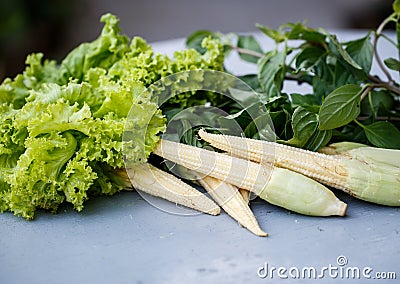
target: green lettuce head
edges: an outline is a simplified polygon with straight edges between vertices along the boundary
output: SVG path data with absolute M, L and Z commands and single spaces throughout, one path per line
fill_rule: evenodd
M 78 211 L 82 210 L 85 201 L 91 196 L 102 194 L 111 195 L 123 189 L 125 185 L 114 175 L 113 169 L 125 167 L 124 158 L 134 163 L 142 163 L 146 161 L 159 140 L 159 134 L 165 130 L 166 120 L 157 103 L 157 99 L 145 91 L 147 87 L 162 78 L 180 71 L 198 69 L 213 69 L 222 70 L 223 55 L 221 47 L 218 42 L 207 39 L 204 43 L 208 51 L 202 55 L 193 50 L 178 51 L 172 59 L 160 54 L 155 54 L 151 47 L 143 39 L 136 37 L 131 40 L 126 36 L 121 34 L 115 15 L 107 14 L 100 19 L 105 25 L 99 37 L 92 42 L 82 44 L 70 52 L 61 63 L 50 60 L 43 60 L 43 53 L 28 55 L 26 69 L 13 79 L 7 78 L 0 86 L 0 211 L 11 211 L 28 219 L 32 219 L 36 210 L 40 208 L 56 212 L 59 205 L 65 201 L 71 203 Z M 175 100 L 175 104 L 185 106 L 192 98 L 193 94 L 187 94 Z M 124 129 L 129 129 L 131 140 L 123 142 Z M 129 157 L 123 157 L 122 147 L 130 148 Z

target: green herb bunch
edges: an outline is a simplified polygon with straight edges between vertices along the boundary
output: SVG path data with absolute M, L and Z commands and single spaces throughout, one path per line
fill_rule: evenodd
M 242 60 L 257 65 L 256 74 L 247 74 L 239 77 L 259 93 L 261 101 L 265 104 L 273 122 L 278 142 L 315 151 L 331 142 L 350 141 L 386 148 L 400 149 L 400 88 L 397 71 L 400 71 L 400 61 L 395 58 L 382 58 L 378 51 L 378 43 L 382 40 L 386 40 L 400 53 L 400 1 L 396 0 L 393 4 L 393 13 L 383 21 L 377 29 L 370 31 L 361 38 L 341 43 L 336 36 L 323 29 L 313 29 L 302 23 L 289 23 L 274 29 L 261 25 L 257 25 L 261 32 L 275 42 L 275 49 L 264 51 L 254 35 L 225 35 L 209 31 L 198 31 L 189 36 L 187 40 L 188 46 L 204 52 L 200 45 L 202 38 L 210 36 L 221 41 L 227 53 L 236 51 Z M 289 81 L 308 86 L 309 93 L 284 93 L 284 85 Z M 396 25 L 397 42 L 383 30 L 391 23 Z M 383 76 L 371 75 L 371 68 L 375 61 Z M 258 132 L 251 132 L 250 137 L 259 138 Z M 225 110 L 233 111 L 232 105 L 225 105 Z

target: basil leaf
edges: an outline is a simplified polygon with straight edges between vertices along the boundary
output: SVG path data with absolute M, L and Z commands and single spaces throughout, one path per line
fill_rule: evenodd
M 276 135 L 281 139 L 286 140 L 291 139 L 289 138 L 294 136 L 293 135 L 292 129 L 290 125 L 290 114 L 287 110 L 283 109 L 278 111 L 273 112 L 269 112 L 270 116 L 272 120 Z
M 306 70 L 310 69 L 317 64 L 321 59 L 322 61 L 325 54 L 325 50 L 319 47 L 313 46 L 309 46 L 311 47 L 304 48 L 301 52 L 300 51 L 296 57 L 296 60 L 295 65 L 298 70 L 301 69 L 306 69 Z
M 313 68 L 315 74 L 312 79 L 312 83 L 313 91 L 314 95 L 321 101 L 331 93 L 334 89 L 347 83 L 347 78 L 351 75 L 346 71 L 339 73 L 339 69 L 344 70 L 343 65 L 334 58 L 327 52 L 318 62 Z M 329 62 L 333 58 L 335 62 Z M 338 83 L 342 83 L 339 86 Z
M 385 121 L 379 121 L 363 127 L 368 140 L 375 146 L 383 148 L 400 149 L 400 132 L 392 123 Z
M 362 70 L 362 68 L 349 54 L 343 47 L 341 43 L 338 41 L 336 36 L 334 35 L 328 35 L 329 39 L 329 47 L 333 55 L 334 55 L 338 58 L 341 58 L 351 66 L 355 68 L 355 69 Z
M 291 145 L 298 147 L 303 147 L 313 134 L 317 128 L 318 124 L 318 118 L 317 114 L 310 112 L 302 107 L 297 107 L 293 113 L 292 118 L 292 127 L 294 135 L 293 138 L 286 142 Z
M 400 2 L 399 0 L 395 0 L 392 5 L 392 7 L 394 11 L 396 14 L 400 14 Z
M 373 46 L 370 39 L 370 32 L 366 37 L 356 40 L 347 43 L 346 51 L 363 70 L 368 73 L 371 69 L 373 57 Z
M 244 110 L 248 109 L 252 107 L 255 109 L 260 109 L 260 105 L 262 104 L 258 96 L 255 92 L 247 90 L 243 90 L 234 88 L 229 88 L 229 97 L 234 100 L 237 104 L 239 104 L 241 109 Z M 259 114 L 257 110 L 257 113 L 253 112 L 251 113 L 254 114 Z
M 284 35 L 283 35 L 278 31 L 268 27 L 264 26 L 260 24 L 256 24 L 256 27 L 266 35 L 275 41 L 276 43 L 283 42 L 285 39 Z
M 335 64 L 334 71 L 333 83 L 332 85 L 333 89 L 335 89 L 341 86 L 348 84 L 355 84 L 359 82 L 352 73 L 349 72 L 341 61 L 339 61 Z
M 263 52 L 260 46 L 254 37 L 255 36 L 250 35 L 246 35 L 244 36 L 238 36 L 238 40 L 237 45 L 240 48 L 242 48 L 257 52 L 262 54 Z M 259 57 L 239 52 L 239 54 L 240 58 L 248 62 L 255 63 L 259 60 Z
M 330 93 L 331 93 L 334 88 L 331 83 L 329 83 L 325 80 L 324 80 L 317 76 L 314 76 L 312 81 L 313 91 L 313 92 L 317 99 L 321 101 Z
M 390 116 L 394 114 L 390 111 L 394 106 L 394 99 L 392 95 L 389 91 L 383 90 L 378 91 L 371 91 L 368 97 L 365 98 L 361 103 L 361 113 L 365 115 L 372 116 Z
M 347 84 L 355 84 L 360 85 L 366 77 L 365 73 L 360 70 L 357 70 L 350 66 L 343 60 L 337 60 L 329 56 L 324 55 L 320 61 L 313 68 L 315 72 L 315 75 L 312 79 L 312 83 L 314 94 L 321 101 L 337 88 Z M 327 62 L 329 58 L 334 59 L 333 62 Z
M 265 102 L 264 103 L 267 110 L 272 111 L 283 109 L 287 109 L 291 114 L 293 111 L 288 95 L 284 93 L 283 93 L 279 96 L 278 96 L 270 98 Z
M 275 51 L 267 54 L 258 61 L 258 78 L 263 89 L 265 93 L 266 99 L 279 95 L 282 88 L 285 71 L 285 65 L 286 51 Z
M 262 90 L 260 83 L 258 79 L 258 75 L 256 74 L 248 74 L 246 75 L 238 76 L 239 79 L 245 83 L 251 88 L 256 91 Z
M 353 84 L 348 84 L 343 86 L 336 89 L 326 97 L 321 106 L 319 113 L 319 118 L 320 122 L 319 129 L 322 130 L 327 130 L 336 128 L 344 125 L 350 122 L 356 118 L 360 113 L 360 93 L 362 89 L 360 86 Z
M 395 29 L 397 40 L 397 45 L 398 49 L 397 52 L 399 59 L 400 57 L 400 22 L 398 19 L 397 22 L 395 24 Z M 400 12 L 400 0 L 395 0 L 393 4 L 393 8 L 395 12 L 398 16 L 399 18 Z
M 332 130 L 332 134 L 333 138 L 332 139 L 336 141 L 347 141 L 356 142 L 364 144 L 368 144 L 368 140 L 366 137 L 365 132 L 362 127 L 357 124 L 352 123 L 344 126 L 339 129 Z
M 290 95 L 291 101 L 293 106 L 300 106 L 304 107 L 313 106 L 317 106 L 321 104 L 321 103 L 315 95 L 309 94 L 301 94 L 293 93 L 291 94 Z
M 271 125 L 271 119 L 269 114 L 268 113 L 264 113 L 251 121 L 251 123 L 245 128 L 244 133 L 246 137 L 254 139 L 269 141 L 276 141 L 276 136 L 274 128 L 273 130 L 273 125 Z
M 321 43 L 325 42 L 326 36 L 323 34 L 307 26 L 300 22 L 294 24 L 293 23 L 289 23 L 281 26 L 280 29 L 289 28 L 291 29 L 285 33 L 285 37 L 288 39 L 292 39 L 294 40 L 301 39 L 311 43 Z
M 400 71 L 400 61 L 394 58 L 388 58 L 384 60 L 385 65 L 389 68 L 396 71 Z
M 326 146 L 328 144 L 332 137 L 332 130 L 317 130 L 302 148 L 313 151 L 316 151 L 322 147 Z
M 201 44 L 204 38 L 208 37 L 209 36 L 215 37 L 215 34 L 212 32 L 208 30 L 199 30 L 189 35 L 186 41 L 186 45 L 188 48 L 192 48 L 198 51 L 199 53 L 204 54 L 206 50 L 206 48 L 202 47 Z

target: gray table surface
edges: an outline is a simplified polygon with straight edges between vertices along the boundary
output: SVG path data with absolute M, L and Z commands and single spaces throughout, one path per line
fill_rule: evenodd
M 217 217 L 207 215 L 181 216 L 164 212 L 150 205 L 137 192 L 123 192 L 112 197 L 101 197 L 88 201 L 83 212 L 78 213 L 67 205 L 61 208 L 60 214 L 55 215 L 45 212 L 39 212 L 35 220 L 28 222 L 9 213 L 0 214 L 0 284 L 49 283 L 244 283 L 273 283 L 285 281 L 292 283 L 328 283 L 345 281 L 347 271 L 352 268 L 368 272 L 371 277 L 379 276 L 376 272 L 396 272 L 397 280 L 367 279 L 351 280 L 356 283 L 397 283 L 400 276 L 400 209 L 380 206 L 357 200 L 343 193 L 335 191 L 338 197 L 349 204 L 346 218 L 335 217 L 323 218 L 302 216 L 274 206 L 257 199 L 252 202 L 252 208 L 262 228 L 271 235 L 266 238 L 255 237 L 223 212 Z M 289 273 L 314 268 L 319 275 L 325 267 L 331 267 L 331 277 L 326 269 L 323 279 L 293 279 Z M 154 44 L 156 50 L 170 53 L 175 49 L 183 47 L 183 41 L 179 39 Z M 260 279 L 258 272 L 265 273 L 260 268 L 268 265 L 268 270 L 283 267 L 289 279 L 282 279 L 276 272 Z M 245 73 L 251 70 L 251 66 L 241 64 L 234 56 L 227 65 L 230 69 Z M 357 32 L 339 31 L 340 38 L 347 39 L 358 36 Z M 382 44 L 383 53 L 397 55 L 387 46 Z M 337 263 L 344 260 L 348 263 L 341 266 Z M 335 266 L 339 275 L 335 277 Z

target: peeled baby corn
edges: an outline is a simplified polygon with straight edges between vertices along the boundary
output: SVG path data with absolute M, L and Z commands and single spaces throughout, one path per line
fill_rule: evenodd
M 239 224 L 246 228 L 253 233 L 258 236 L 267 236 L 268 234 L 261 229 L 255 217 L 248 204 L 248 201 L 244 200 L 241 194 L 238 189 L 234 186 L 225 182 L 221 181 L 209 176 L 207 176 L 198 179 L 198 182 L 206 189 L 209 194 L 224 210 L 228 214 L 233 218 L 238 221 Z
M 130 180 L 126 171 L 119 171 L 118 174 L 124 178 L 127 185 L 131 184 L 136 189 L 157 197 L 160 197 L 169 201 L 212 215 L 218 215 L 220 212 L 220 207 L 214 202 L 202 193 L 182 181 L 174 176 L 163 171 L 149 164 L 147 163 L 131 167 L 125 170 L 128 171 L 131 178 Z
M 320 216 L 338 215 L 343 216 L 345 213 L 347 205 L 335 197 L 334 194 L 325 187 L 317 182 L 302 175 L 289 170 L 276 167 L 269 167 L 242 159 L 223 154 L 187 145 L 161 139 L 157 147 L 153 153 L 187 168 L 215 178 L 234 185 L 237 187 L 249 190 L 271 203 L 302 214 Z
M 250 191 L 243 189 L 239 189 L 239 191 L 242 196 L 242 197 L 246 203 L 247 204 L 251 203 L 250 202 L 250 193 L 251 195 Z
M 272 162 L 279 167 L 283 167 L 302 174 L 328 185 L 341 189 L 360 199 L 380 204 L 392 206 L 400 206 L 400 151 L 388 149 L 380 149 L 369 147 L 355 147 L 346 146 L 354 149 L 345 152 L 342 150 L 340 155 L 329 155 L 305 150 L 276 143 L 251 139 L 232 136 L 211 134 L 201 130 L 199 133 L 200 137 L 215 147 L 225 151 L 235 156 L 246 158 L 258 162 Z

